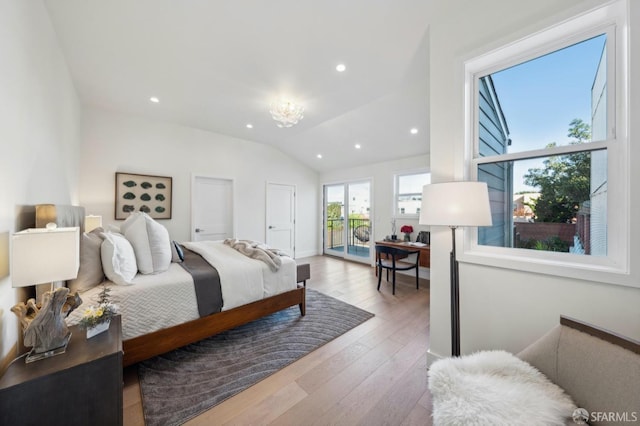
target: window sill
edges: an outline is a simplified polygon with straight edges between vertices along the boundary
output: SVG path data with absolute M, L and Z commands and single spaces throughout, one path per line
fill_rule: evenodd
M 574 262 L 562 259 L 556 259 L 528 256 L 525 250 L 514 249 L 482 250 L 466 250 L 458 255 L 459 262 L 534 273 L 603 283 L 631 287 L 640 288 L 640 283 L 631 274 L 629 270 L 618 265 L 606 264 L 606 258 L 594 258 L 585 259 L 585 262 Z M 523 252 L 522 254 L 507 253 L 508 251 Z

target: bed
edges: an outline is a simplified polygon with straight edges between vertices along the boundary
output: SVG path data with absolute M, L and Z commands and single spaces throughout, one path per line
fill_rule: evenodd
M 201 257 L 218 270 L 224 304 L 219 312 L 201 316 L 193 276 L 179 263 L 171 263 L 167 271 L 155 274 L 137 274 L 131 281 L 131 285 L 118 285 L 108 280 L 104 283 L 111 289 L 111 300 L 119 306 L 122 317 L 123 335 L 123 365 L 127 366 L 238 326 L 286 308 L 299 305 L 301 315 L 305 315 L 305 288 L 296 284 L 296 262 L 291 258 L 281 257 L 281 265 L 276 273 L 262 261 L 249 258 L 221 242 L 205 242 L 181 243 L 184 249 Z M 76 206 L 36 206 L 36 226 L 43 226 L 52 221 L 61 226 L 79 226 L 83 232 L 84 208 Z M 70 325 L 79 322 L 85 306 L 95 304 L 102 284 L 79 293 L 84 303 L 66 319 Z

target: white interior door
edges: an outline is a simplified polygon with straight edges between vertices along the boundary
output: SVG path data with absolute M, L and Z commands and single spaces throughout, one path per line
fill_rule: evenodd
M 215 240 L 220 240 L 234 237 L 233 204 L 233 180 L 218 178 L 199 176 L 194 176 L 192 183 L 192 218 L 191 237 L 192 241 Z
M 295 258 L 295 186 L 291 185 L 281 184 L 267 183 L 266 210 L 266 243 L 270 246 L 284 251 Z

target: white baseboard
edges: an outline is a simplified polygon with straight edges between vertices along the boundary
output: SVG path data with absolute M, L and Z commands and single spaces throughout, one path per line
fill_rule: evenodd
M 296 254 L 295 258 L 297 259 L 299 258 L 310 257 L 318 255 L 318 252 L 314 250 L 309 250 L 305 251 L 297 251 Z
M 443 356 L 435 353 L 431 351 L 431 349 L 430 348 L 427 352 L 427 368 L 428 368 L 436 361 L 447 357 L 448 356 Z

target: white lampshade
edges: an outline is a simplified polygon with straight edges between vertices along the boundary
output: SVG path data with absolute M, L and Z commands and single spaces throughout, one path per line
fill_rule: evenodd
M 89 216 L 85 216 L 85 225 L 84 223 L 85 232 L 90 232 L 95 229 L 99 227 L 102 227 L 102 216 L 98 215 L 87 215 Z
M 44 283 L 73 279 L 77 277 L 79 266 L 79 227 L 57 228 L 52 229 L 40 228 L 29 229 L 12 234 L 11 267 L 10 273 L 13 287 L 21 287 Z
M 423 187 L 422 202 L 419 223 L 425 225 L 438 225 L 454 227 L 463 226 L 491 226 L 492 222 L 487 185 L 485 182 L 458 181 L 454 182 L 428 184 Z

